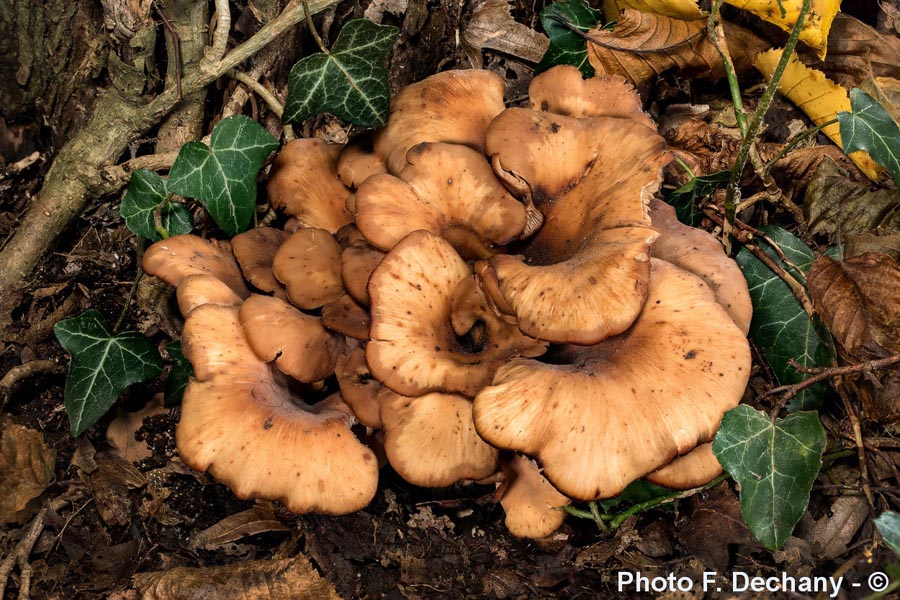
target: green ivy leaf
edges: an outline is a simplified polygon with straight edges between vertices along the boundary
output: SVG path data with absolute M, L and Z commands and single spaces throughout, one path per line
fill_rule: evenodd
M 874 160 L 886 168 L 900 187 L 900 127 L 879 103 L 861 89 L 857 88 L 850 91 L 851 112 L 842 111 L 837 114 L 844 153 L 848 153 L 861 150 L 867 151 Z
M 282 119 L 286 123 L 300 121 L 323 112 L 329 112 L 349 122 L 366 127 L 377 127 L 384 124 L 388 116 L 390 93 L 387 70 L 384 66 L 385 58 L 399 35 L 398 27 L 380 25 L 365 19 L 356 19 L 346 22 L 329 54 L 319 53 L 303 58 L 292 67 L 289 77 L 288 92 Z
M 563 0 L 545 7 L 540 14 L 541 23 L 550 40 L 550 45 L 535 70 L 536 75 L 556 65 L 567 64 L 579 68 L 585 78 L 594 76 L 594 70 L 588 60 L 586 40 L 575 31 L 586 32 L 600 22 L 600 13 L 590 8 L 584 0 Z
M 698 208 L 699 200 L 710 195 L 729 180 L 730 171 L 720 171 L 708 175 L 694 177 L 685 185 L 672 192 L 665 198 L 666 202 L 675 208 L 679 221 L 690 226 L 695 227 L 699 225 L 702 215 Z
M 806 509 L 813 483 L 821 467 L 821 456 L 825 446 L 825 433 L 816 412 L 798 412 L 773 422 L 767 415 L 744 404 L 726 412 L 713 442 L 713 452 L 723 467 L 741 486 L 740 495 L 743 518 L 754 535 L 765 547 L 773 550 L 781 547 Z
M 656 498 L 672 494 L 672 489 L 666 488 L 640 479 L 632 482 L 619 495 L 612 498 L 596 501 L 603 511 L 609 512 L 621 505 L 630 506 L 647 502 Z
M 789 364 L 791 359 L 804 366 L 828 366 L 830 353 L 829 346 L 819 335 L 813 322 L 783 280 L 745 248 L 741 248 L 736 257 L 737 262 L 747 279 L 754 311 L 749 335 L 757 344 L 779 382 L 786 385 L 799 382 L 808 377 Z M 815 258 L 813 252 L 801 240 L 785 230 L 775 226 L 762 226 L 761 230 L 780 247 L 785 256 L 797 269 L 782 262 L 772 247 L 764 240 L 758 239 L 759 247 L 778 264 L 801 281 L 805 281 L 804 274 Z M 828 388 L 823 382 L 802 390 L 788 405 L 789 410 L 808 410 L 817 408 L 828 393 Z
M 178 404 L 181 400 L 185 389 L 193 372 L 191 363 L 183 354 L 180 342 L 172 342 L 165 346 L 165 348 L 172 366 L 166 381 L 164 398 L 167 405 Z
M 99 311 L 91 309 L 76 317 L 59 322 L 53 327 L 56 338 L 71 357 L 71 361 L 64 393 L 65 407 L 70 420 L 71 432 L 75 438 L 95 423 L 111 408 L 121 393 L 131 384 L 146 381 L 160 374 L 163 367 L 162 359 L 153 344 L 142 334 L 135 332 L 128 332 L 115 335 L 109 330 Z
M 200 142 L 189 142 L 183 145 L 170 171 L 168 182 L 168 191 L 199 200 L 224 232 L 232 236 L 244 231 L 249 225 L 255 208 L 257 175 L 269 154 L 278 148 L 278 141 L 261 126 L 247 116 L 237 115 L 221 120 L 213 130 L 209 147 Z
M 132 172 L 128 189 L 121 204 L 120 213 L 127 226 L 134 234 L 156 242 L 164 237 L 157 226 L 153 212 L 159 211 L 161 225 L 167 236 L 189 233 L 193 227 L 191 216 L 188 210 L 182 205 L 168 201 L 169 195 L 165 179 L 152 171 L 142 169 Z

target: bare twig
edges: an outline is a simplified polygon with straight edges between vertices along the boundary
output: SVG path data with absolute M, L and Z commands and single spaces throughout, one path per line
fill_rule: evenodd
M 858 455 L 861 484 L 870 508 L 874 510 L 874 497 L 870 486 L 866 454 L 865 443 L 862 435 L 861 424 L 848 394 L 841 381 L 839 379 L 836 383 L 835 388 L 840 396 L 846 413 L 850 421 L 853 432 Z
M 42 189 L 6 246 L 0 252 L 0 298 L 5 296 L 19 287 L 62 231 L 83 210 L 88 198 L 92 198 L 109 183 L 103 177 L 103 171 L 119 157 L 130 141 L 145 134 L 179 103 L 176 89 L 168 89 L 148 102 L 135 102 L 118 94 L 115 90 L 108 90 L 98 102 L 88 123 L 60 151 L 45 178 Z M 204 60 L 195 71 L 185 74 L 182 81 L 183 94 L 187 96 L 205 87 L 274 41 L 304 18 L 306 12 L 300 3 L 292 2 L 274 19 L 262 27 L 247 41 L 231 50 L 219 60 Z M 334 4 L 337 0 L 312 0 L 309 4 L 311 13 L 320 11 Z
M 233 70 L 228 73 L 229 76 L 247 86 L 263 99 L 274 113 L 280 118 L 283 112 L 283 106 L 275 95 L 254 78 L 247 74 L 237 70 Z
M 170 34 L 173 51 L 174 75 L 178 100 L 179 102 L 183 99 L 181 82 L 182 78 L 181 66 L 182 62 L 180 40 L 179 36 L 172 24 L 167 18 L 163 9 L 157 6 L 157 11 L 166 29 Z
M 64 372 L 64 368 L 53 361 L 37 359 L 12 367 L 0 380 L 0 399 L 10 392 L 15 385 L 20 381 L 38 374 L 47 372 L 56 373 Z
M 220 61 L 225 54 L 227 49 L 228 40 L 231 28 L 231 16 L 229 4 L 229 0 L 215 0 L 216 12 L 216 27 L 213 34 L 212 47 L 207 51 L 206 59 L 212 61 Z
M 31 568 L 28 559 L 43 529 L 48 508 L 44 507 L 38 513 L 32 521 L 24 537 L 18 542 L 13 550 L 0 563 L 0 598 L 4 597 L 6 587 L 13 568 L 18 565 L 22 576 L 19 591 L 19 599 L 26 599 L 30 597 L 30 584 Z

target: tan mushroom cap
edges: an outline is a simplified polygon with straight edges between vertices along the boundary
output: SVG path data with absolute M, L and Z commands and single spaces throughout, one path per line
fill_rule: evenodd
M 207 240 L 191 234 L 184 234 L 171 237 L 152 244 L 144 253 L 141 264 L 142 268 L 147 274 L 158 277 L 175 288 L 185 276 L 203 274 L 215 277 L 223 282 L 242 298 L 246 298 L 250 293 L 245 283 L 239 266 L 232 253 L 229 241 Z
M 526 225 L 526 210 L 523 204 L 510 195 L 494 174 L 483 154 L 466 146 L 440 143 L 423 143 L 412 148 L 407 155 L 407 165 L 397 176 L 383 175 L 370 178 L 359 188 L 355 196 L 355 222 L 368 241 L 378 248 L 389 250 L 406 235 L 417 230 L 429 231 L 445 238 L 465 257 L 485 258 L 496 253 L 495 245 L 504 245 L 519 237 Z
M 505 524 L 512 535 L 519 537 L 537 539 L 547 537 L 557 530 L 563 523 L 566 515 L 562 508 L 570 503 L 570 499 L 559 492 L 541 473 L 536 463 L 530 459 L 521 455 L 516 454 L 500 463 L 506 478 L 505 489 L 500 501 L 506 514 Z
M 434 75 L 404 88 L 392 98 L 390 115 L 386 126 L 376 134 L 374 143 L 376 154 L 386 161 L 389 173 L 398 173 L 406 166 L 407 153 L 411 148 L 423 142 L 444 142 L 466 145 L 481 152 L 484 148 L 484 133 L 491 120 L 505 108 L 503 100 L 505 85 L 501 76 L 485 70 L 451 70 Z
M 522 109 L 508 109 L 491 124 L 487 137 L 488 150 L 498 159 L 497 163 L 521 180 L 538 209 L 544 214 L 544 224 L 537 234 L 515 249 L 522 257 L 499 255 L 489 259 L 492 273 L 479 269 L 488 280 L 494 280 L 502 298 L 493 298 L 498 306 L 508 305 L 518 318 L 520 328 L 528 335 L 553 342 L 591 344 L 625 330 L 637 316 L 646 296 L 650 247 L 656 236 L 646 213 L 646 205 L 658 186 L 662 167 L 669 159 L 664 153 L 664 140 L 653 130 L 630 119 L 601 117 L 580 119 Z
M 341 182 L 347 187 L 356 189 L 370 176 L 387 172 L 384 162 L 375 152 L 371 136 L 363 135 L 354 139 L 344 147 L 339 157 L 336 168 L 337 174 Z
M 451 296 L 462 281 L 471 275 L 471 270 L 448 242 L 429 232 L 417 231 L 404 238 L 382 261 L 370 278 L 371 317 L 370 340 L 366 347 L 367 361 L 372 372 L 384 385 L 401 394 L 415 396 L 434 391 L 457 392 L 471 397 L 492 378 L 495 369 L 510 356 L 534 356 L 543 353 L 544 344 L 522 335 L 516 326 L 488 314 L 476 340 L 456 334 L 451 325 Z
M 338 357 L 335 368 L 335 372 L 343 399 L 350 406 L 360 423 L 368 427 L 379 429 L 383 426 L 380 414 L 380 404 L 377 395 L 382 388 L 381 383 L 372 376 L 365 360 L 365 349 L 357 344 L 356 347 Z
M 598 76 L 584 79 L 579 69 L 570 65 L 558 65 L 536 76 L 529 85 L 529 95 L 532 108 L 536 110 L 580 118 L 601 116 L 626 118 L 635 120 L 652 129 L 657 128 L 651 118 L 643 112 L 642 103 L 633 86 L 620 76 Z
M 474 419 L 479 433 L 493 446 L 519 451 L 536 458 L 544 469 L 545 476 L 566 496 L 583 500 L 613 497 L 630 483 L 712 438 L 725 411 L 738 404 L 748 381 L 751 360 L 747 340 L 700 278 L 663 261 L 653 259 L 647 303 L 630 330 L 590 347 L 562 346 L 549 364 L 519 359 L 498 369 L 492 385 L 480 391 L 474 402 Z
M 283 209 L 286 213 L 295 217 L 305 226 L 322 228 L 332 233 L 351 220 L 344 205 L 351 191 L 339 181 L 336 171 L 338 158 L 344 146 L 329 144 L 319 138 L 294 139 L 282 148 L 273 163 L 267 187 L 270 204 L 277 209 Z
M 258 358 L 266 362 L 274 362 L 280 371 L 302 382 L 309 383 L 322 380 L 333 374 L 337 358 L 343 350 L 344 344 L 342 337 L 332 333 L 323 327 L 321 318 L 308 315 L 282 300 L 274 297 L 253 294 L 240 307 L 240 320 L 248 343 Z
M 477 480 L 491 475 L 497 469 L 498 450 L 485 443 L 477 434 L 472 419 L 472 404 L 470 399 L 457 394 L 431 393 L 413 398 L 399 395 L 384 387 L 379 393 L 382 420 L 385 433 L 385 450 L 390 464 L 400 476 L 412 484 L 427 487 L 445 487 L 461 480 Z
M 661 233 L 652 249 L 652 256 L 669 262 L 702 278 L 713 291 L 718 301 L 726 310 L 745 335 L 748 333 L 752 316 L 752 305 L 746 280 L 736 262 L 727 256 L 721 243 L 708 232 L 682 224 L 678 219 L 674 208 L 661 200 L 655 199 L 650 202 L 650 214 L 654 228 Z
M 369 338 L 370 316 L 366 309 L 355 301 L 349 294 L 344 294 L 323 306 L 321 311 L 322 323 L 328 329 L 357 340 L 364 341 Z
M 336 299 L 344 293 L 341 277 L 340 246 L 329 232 L 320 228 L 305 227 L 298 230 L 280 246 L 273 259 L 273 271 L 276 278 L 286 286 L 287 296 L 291 303 L 303 309 L 312 310 Z
M 184 316 L 197 307 L 206 304 L 213 304 L 223 306 L 239 306 L 244 300 L 227 285 L 216 277 L 210 275 L 198 274 L 182 278 L 176 289 L 176 297 L 180 312 Z
M 204 305 L 189 313 L 184 330 L 184 354 L 193 363 L 194 375 L 184 394 L 181 419 L 176 430 L 176 440 L 182 460 L 197 471 L 208 471 L 241 498 L 264 498 L 280 500 L 294 513 L 314 512 L 344 514 L 359 510 L 369 503 L 377 488 L 378 470 L 375 454 L 357 440 L 349 428 L 354 420 L 349 408 L 336 395 L 311 407 L 292 396 L 274 375 L 267 363 L 258 359 L 248 344 L 239 321 L 237 308 Z
M 234 236 L 231 240 L 232 250 L 246 279 L 258 290 L 271 293 L 281 298 L 285 297 L 284 286 L 276 279 L 272 270 L 272 262 L 278 249 L 290 236 L 287 232 L 270 227 L 256 227 Z
M 644 478 L 654 484 L 674 489 L 686 490 L 702 486 L 708 483 L 723 472 L 723 468 L 716 458 L 712 451 L 712 442 L 707 442 L 699 445 L 685 455 L 677 457 L 669 464 L 657 470 L 647 474 Z
M 364 305 L 369 305 L 369 300 L 367 288 L 369 278 L 374 270 L 384 257 L 384 252 L 371 246 L 356 226 L 352 224 L 340 229 L 335 235 L 342 249 L 341 256 L 341 276 L 344 287 L 353 299 Z

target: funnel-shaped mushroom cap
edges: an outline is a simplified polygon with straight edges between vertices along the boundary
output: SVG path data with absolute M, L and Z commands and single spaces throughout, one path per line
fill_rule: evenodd
M 532 108 L 540 111 L 581 118 L 602 116 L 627 118 L 636 120 L 649 127 L 655 129 L 655 125 L 650 117 L 643 112 L 641 100 L 634 87 L 618 76 L 600 76 L 584 79 L 579 69 L 570 65 L 558 65 L 542 73 L 534 78 L 529 87 L 529 95 Z
M 213 276 L 223 282 L 242 298 L 246 298 L 250 293 L 246 286 L 239 266 L 232 253 L 231 246 L 228 241 L 207 240 L 191 234 L 184 234 L 171 237 L 152 244 L 144 253 L 141 266 L 147 274 L 158 277 L 175 288 L 185 276 L 200 274 Z
M 375 454 L 357 440 L 350 429 L 353 419 L 351 411 L 336 395 L 311 407 L 292 396 L 274 375 L 267 363 L 259 360 L 248 345 L 239 321 L 237 308 L 204 305 L 189 313 L 184 330 L 184 354 L 193 363 L 194 375 L 184 394 L 181 419 L 176 431 L 176 440 L 182 460 L 194 469 L 209 472 L 232 489 L 241 498 L 264 498 L 280 500 L 292 511 L 302 513 L 313 511 L 332 514 L 345 514 L 366 507 L 377 488 L 378 469 Z
M 342 151 L 338 160 L 336 169 L 339 179 L 345 186 L 356 189 L 370 176 L 387 172 L 384 162 L 374 151 L 372 138 L 366 134 L 358 137 L 346 145 Z
M 336 299 L 344 293 L 341 277 L 340 245 L 328 231 L 318 228 L 301 228 L 282 244 L 276 253 L 273 262 L 273 271 L 276 278 L 286 286 L 288 298 L 292 304 L 303 309 L 312 310 Z
M 287 302 L 271 296 L 252 295 L 240 306 L 240 320 L 249 345 L 260 359 L 267 362 L 274 361 L 280 371 L 302 382 L 310 383 L 324 379 L 334 373 L 335 363 L 344 346 L 342 338 L 326 330 L 323 326 L 320 318 L 305 314 Z
M 675 489 L 691 489 L 705 485 L 722 473 L 723 469 L 712 451 L 712 442 L 708 442 L 698 446 L 686 454 L 676 458 L 669 464 L 657 470 L 647 474 L 644 478 L 654 484 Z
M 477 434 L 472 419 L 472 404 L 470 399 L 457 394 L 431 393 L 414 398 L 405 397 L 384 388 L 378 393 L 385 434 L 385 450 L 390 464 L 406 481 L 424 487 L 445 487 L 463 479 L 476 480 L 490 476 L 497 468 L 498 451 L 484 442 Z
M 501 461 L 501 465 L 506 478 L 505 489 L 500 501 L 506 514 L 505 524 L 510 533 L 518 537 L 537 539 L 549 536 L 561 526 L 566 516 L 561 508 L 570 503 L 569 499 L 553 487 L 541 473 L 537 465 L 529 458 L 516 454 L 508 460 Z
M 543 353 L 544 344 L 522 335 L 518 328 L 488 313 L 475 335 L 457 336 L 451 325 L 451 296 L 462 281 L 471 275 L 470 269 L 448 242 L 433 234 L 418 230 L 404 238 L 382 261 L 370 278 L 371 317 L 370 342 L 366 345 L 367 361 L 372 372 L 384 385 L 401 394 L 415 396 L 433 391 L 456 392 L 472 396 L 490 380 L 501 362 L 512 356 L 534 356 Z
M 501 254 L 489 260 L 494 273 L 483 273 L 495 281 L 503 298 L 493 298 L 498 306 L 509 305 L 519 320 L 519 327 L 528 335 L 553 342 L 591 344 L 625 330 L 636 317 L 646 297 L 650 247 L 656 235 L 646 214 L 646 205 L 658 185 L 662 165 L 667 162 L 663 139 L 653 130 L 633 120 L 604 117 L 580 119 L 521 109 L 509 109 L 495 119 L 488 130 L 487 145 L 499 165 L 522 181 L 537 208 L 545 215 L 544 223 L 537 235 L 515 250 L 524 255 L 521 259 Z
M 712 290 L 720 304 L 724 307 L 741 330 L 747 335 L 752 317 L 752 305 L 746 280 L 736 262 L 726 255 L 723 247 L 715 237 L 706 231 L 688 226 L 679 222 L 674 208 L 659 199 L 653 199 L 650 204 L 650 214 L 654 228 L 661 232 L 652 249 L 652 256 L 669 262 L 702 278 Z
M 467 145 L 479 151 L 484 150 L 484 133 L 490 121 L 505 108 L 503 99 L 505 84 L 500 76 L 485 70 L 453 70 L 436 74 L 402 89 L 391 101 L 391 111 L 387 125 L 375 136 L 375 152 L 387 162 L 389 173 L 399 173 L 405 166 L 409 149 L 423 142 L 443 142 Z
M 185 316 L 196 307 L 206 304 L 214 304 L 222 306 L 238 306 L 243 302 L 242 298 L 223 282 L 214 276 L 197 274 L 184 277 L 176 288 L 176 297 L 181 314 Z
M 290 237 L 287 232 L 270 227 L 255 227 L 235 236 L 231 239 L 232 249 L 235 256 L 246 279 L 256 288 L 283 298 L 285 294 L 284 286 L 275 278 L 272 268 L 274 256 L 280 246 Z
M 492 445 L 529 454 L 539 461 L 547 478 L 566 496 L 586 500 L 616 496 L 632 481 L 664 465 L 703 442 L 711 440 L 725 411 L 739 403 L 749 376 L 751 359 L 746 339 L 701 279 L 668 263 L 653 259 L 647 303 L 633 326 L 624 333 L 589 347 L 564 346 L 552 357 L 553 365 L 530 360 L 515 360 L 498 369 L 492 385 L 480 391 L 474 402 L 474 419 L 479 433 Z
M 352 351 L 345 353 L 338 357 L 335 368 L 335 372 L 343 399 L 350 406 L 360 423 L 368 427 L 379 429 L 383 426 L 380 414 L 380 405 L 377 395 L 382 388 L 381 382 L 374 378 L 371 374 L 365 360 L 365 351 L 363 347 L 357 345 Z
M 484 258 L 497 252 L 491 246 L 507 244 L 519 236 L 526 225 L 526 210 L 523 204 L 510 195 L 494 174 L 484 155 L 468 147 L 454 144 L 424 143 L 413 147 L 407 155 L 408 165 L 396 176 L 382 175 L 371 178 L 358 189 L 355 198 L 355 221 L 368 242 L 387 251 L 409 233 L 418 230 L 429 231 L 448 239 L 462 256 Z
M 268 185 L 269 202 L 275 209 L 283 209 L 286 213 L 295 217 L 305 226 L 321 228 L 333 233 L 351 220 L 344 205 L 350 192 L 338 179 L 336 171 L 338 158 L 343 146 L 329 144 L 318 138 L 293 140 L 284 146 L 273 163 Z

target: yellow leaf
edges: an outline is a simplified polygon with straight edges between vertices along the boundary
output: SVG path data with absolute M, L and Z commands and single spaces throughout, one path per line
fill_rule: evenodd
M 833 20 L 840 8 L 840 0 L 812 0 L 810 9 L 805 19 L 799 39 L 811 47 L 817 50 L 820 58 L 824 58 L 826 54 L 828 34 Z M 780 4 L 784 10 L 784 16 L 777 0 L 725 0 L 726 3 L 750 12 L 768 22 L 776 25 L 786 31 L 791 31 L 797 19 L 804 0 L 781 0 Z
M 631 8 L 646 12 L 658 14 L 682 20 L 691 20 L 703 18 L 705 14 L 699 7 L 695 0 L 604 0 L 604 11 L 607 21 L 615 20 L 618 16 L 620 11 L 626 8 Z
M 791 58 L 779 83 L 779 91 L 801 109 L 817 126 L 836 118 L 838 111 L 851 111 L 851 104 L 847 90 L 829 79 L 820 71 L 804 66 L 794 54 Z M 880 168 L 871 158 L 867 152 L 859 151 L 848 155 L 860 169 L 864 173 L 875 182 L 879 181 Z M 782 54 L 782 49 L 773 49 L 759 54 L 754 64 L 765 77 L 770 78 Z M 822 130 L 833 142 L 842 147 L 839 124 L 835 122 Z

